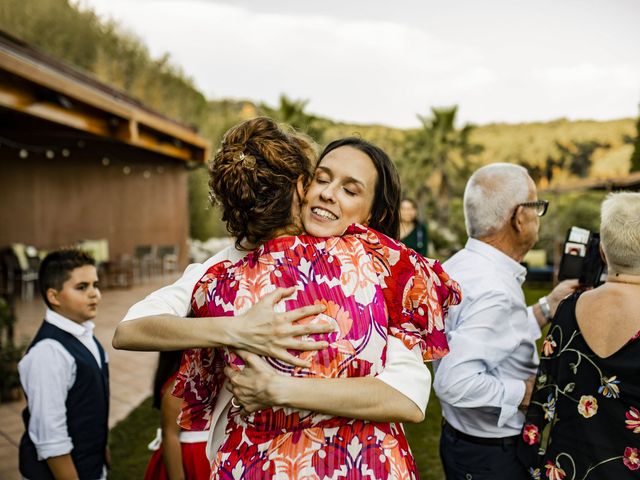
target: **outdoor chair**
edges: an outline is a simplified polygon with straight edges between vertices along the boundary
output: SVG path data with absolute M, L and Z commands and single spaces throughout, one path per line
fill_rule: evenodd
M 130 288 L 133 283 L 133 262 L 130 255 L 125 255 L 116 260 L 110 258 L 109 245 L 108 239 L 98 239 L 92 240 L 88 239 L 77 242 L 76 247 L 81 249 L 92 255 L 95 260 L 101 287 L 106 288 L 122 287 L 123 288 Z
M 135 277 L 136 280 L 141 282 L 150 279 L 154 270 L 155 253 L 153 245 L 137 245 L 134 249 L 134 254 L 133 258 Z
M 17 273 L 19 278 L 20 292 L 23 300 L 32 300 L 37 287 L 38 273 L 40 262 L 40 258 L 38 254 L 38 250 L 34 247 L 25 245 L 21 243 L 12 243 L 11 249 L 17 260 L 18 264 L 18 269 Z
M 130 288 L 134 282 L 134 272 L 135 268 L 133 258 L 129 255 L 120 255 L 120 258 L 116 260 L 110 260 L 104 264 L 104 274 L 106 281 L 106 286 L 110 288 Z
M 157 258 L 159 262 L 161 273 L 163 276 L 168 274 L 173 273 L 177 270 L 178 264 L 178 247 L 175 245 L 161 245 L 157 247 L 156 252 Z

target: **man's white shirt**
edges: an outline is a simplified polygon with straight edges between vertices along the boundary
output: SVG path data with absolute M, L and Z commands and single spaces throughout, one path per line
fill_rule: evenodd
M 517 409 L 525 394 L 525 380 L 536 373 L 539 360 L 535 343 L 541 332 L 531 308 L 527 308 L 521 287 L 527 270 L 514 260 L 495 248 L 471 237 L 464 248 L 443 264 L 445 270 L 462 287 L 462 303 L 450 308 L 445 324 L 450 353 L 435 364 L 434 390 L 441 401 L 443 414 L 447 422 L 459 431 L 479 437 L 500 438 L 519 434 L 524 422 L 524 414 Z

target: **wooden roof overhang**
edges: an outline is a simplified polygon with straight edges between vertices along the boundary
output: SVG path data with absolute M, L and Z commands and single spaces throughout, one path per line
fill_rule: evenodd
M 49 57 L 0 31 L 0 108 L 4 108 L 91 134 L 101 138 L 122 143 L 190 163 L 204 163 L 209 159 L 210 143 L 191 128 L 173 121 L 147 108 L 139 102 L 85 74 Z

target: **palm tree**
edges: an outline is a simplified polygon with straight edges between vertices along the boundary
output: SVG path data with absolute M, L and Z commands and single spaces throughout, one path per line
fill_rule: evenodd
M 298 130 L 307 134 L 313 138 L 316 142 L 321 143 L 325 128 L 321 123 L 319 118 L 304 111 L 310 100 L 297 100 L 288 98 L 285 94 L 281 94 L 279 100 L 279 107 L 274 109 L 265 104 L 261 104 L 260 108 L 264 114 L 279 122 L 288 124 Z
M 483 145 L 471 143 L 470 136 L 475 127 L 468 123 L 460 129 L 456 129 L 455 122 L 457 106 L 442 108 L 431 108 L 431 116 L 417 116 L 423 126 L 409 135 L 404 157 L 406 166 L 403 176 L 407 179 L 407 186 L 409 191 L 413 190 L 418 202 L 422 204 L 430 186 L 436 190 L 436 218 L 441 225 L 446 225 L 449 217 L 449 203 L 452 192 L 461 193 L 465 182 L 475 166 L 472 157 L 483 150 Z
M 634 145 L 634 150 L 631 157 L 631 166 L 630 171 L 633 172 L 640 171 L 640 113 L 636 122 L 636 136 L 633 141 Z

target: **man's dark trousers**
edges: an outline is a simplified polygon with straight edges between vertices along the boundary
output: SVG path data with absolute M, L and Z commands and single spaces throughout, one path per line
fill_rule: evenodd
M 529 480 L 531 477 L 516 456 L 516 444 L 514 436 L 504 440 L 492 439 L 483 444 L 453 430 L 451 426 L 444 424 L 440 442 L 440 454 L 447 480 Z

